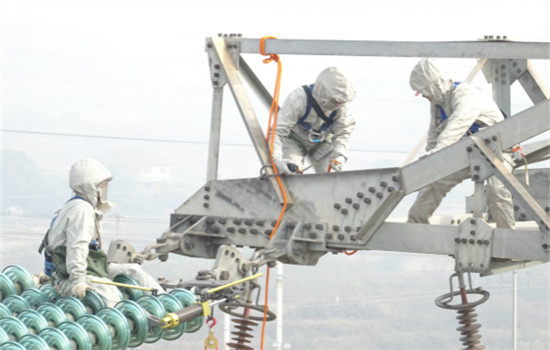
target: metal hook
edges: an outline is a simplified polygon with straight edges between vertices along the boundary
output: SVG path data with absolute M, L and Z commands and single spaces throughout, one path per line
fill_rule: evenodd
M 217 322 L 215 317 L 211 316 L 208 316 L 205 322 L 210 328 L 211 329 L 215 326 Z M 211 322 L 213 324 L 208 324 Z

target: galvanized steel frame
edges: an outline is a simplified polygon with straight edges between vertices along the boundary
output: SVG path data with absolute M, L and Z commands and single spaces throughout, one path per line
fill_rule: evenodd
M 264 261 L 275 260 L 297 264 L 314 265 L 325 252 L 341 252 L 345 250 L 378 250 L 451 255 L 457 259 L 457 271 L 488 272 L 491 258 L 521 260 L 524 266 L 530 261 L 550 261 L 548 214 L 530 197 L 521 204 L 530 207 L 527 211 L 537 219 L 539 231 L 494 229 L 480 218 L 450 226 L 391 223 L 385 221 L 404 196 L 444 177 L 470 167 L 470 152 L 475 147 L 491 161 L 481 164 L 481 170 L 500 177 L 508 184 L 512 184 L 511 175 L 498 165 L 499 154 L 493 154 L 549 130 L 550 101 L 548 92 L 527 59 L 550 59 L 550 43 L 531 43 L 502 40 L 484 40 L 472 42 L 405 42 L 267 39 L 264 52 L 280 54 L 375 56 L 396 57 L 463 57 L 478 58 L 478 63 L 471 75 L 481 70 L 493 85 L 494 98 L 506 112 L 510 110 L 510 85 L 518 79 L 535 105 L 500 123 L 479 132 L 475 137 L 486 142 L 481 148 L 478 140 L 466 138 L 446 148 L 401 168 L 381 169 L 282 177 L 287 193 L 293 202 L 285 214 L 282 225 L 272 240 L 267 240 L 281 207 L 282 195 L 271 169 L 267 143 L 243 86 L 243 77 L 268 107 L 272 98 L 242 57 L 242 53 L 259 53 L 260 39 L 247 39 L 236 36 L 221 37 L 206 39 L 213 90 L 212 120 L 207 183 L 172 214 L 172 227 L 163 234 L 160 241 L 167 242 L 166 249 L 156 249 L 161 253 L 174 253 L 215 259 L 217 248 L 222 245 L 248 246 L 265 250 Z M 259 178 L 218 181 L 217 174 L 223 89 L 228 84 L 267 176 Z M 498 147 L 488 150 L 483 146 L 491 142 L 498 143 Z M 513 183 L 513 191 L 522 193 L 521 184 Z M 477 237 L 466 237 L 468 232 L 477 232 Z M 438 168 L 438 173 L 424 170 Z

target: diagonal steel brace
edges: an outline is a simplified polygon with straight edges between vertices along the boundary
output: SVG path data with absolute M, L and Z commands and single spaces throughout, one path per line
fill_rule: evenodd
M 545 250 L 549 249 L 550 241 L 550 219 L 540 205 L 517 179 L 505 166 L 502 160 L 500 160 L 490 147 L 486 145 L 484 141 L 475 136 L 471 136 L 471 138 L 482 153 L 486 156 L 487 160 L 494 169 L 494 175 L 498 177 L 513 194 L 516 201 L 518 201 L 527 212 L 535 221 L 539 227 L 541 233 L 542 245 Z

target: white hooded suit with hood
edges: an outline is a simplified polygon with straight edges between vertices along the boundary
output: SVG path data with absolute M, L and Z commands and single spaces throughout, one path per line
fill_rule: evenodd
M 427 154 L 437 151 L 456 142 L 469 133 L 470 127 L 475 123 L 482 127 L 490 126 L 503 120 L 504 116 L 495 102 L 474 86 L 464 83 L 456 84 L 445 72 L 441 71 L 431 59 L 423 58 L 416 65 L 411 72 L 410 85 L 413 90 L 430 100 L 431 116 L 426 148 Z M 469 169 L 459 172 L 421 189 L 415 202 L 409 211 L 408 222 L 427 223 L 430 218 L 445 196 L 451 189 L 469 176 Z M 515 224 L 512 201 L 510 192 L 495 176 L 488 178 L 485 190 L 488 207 L 498 228 L 512 228 Z M 503 157 L 509 170 L 513 170 L 512 159 L 509 154 L 504 152 Z M 441 108 L 447 118 L 443 122 Z
M 306 156 L 313 165 L 316 172 L 327 172 L 330 162 L 336 159 L 337 163 L 333 163 L 333 169 L 339 171 L 347 159 L 350 145 L 350 138 L 355 126 L 355 121 L 349 110 L 349 103 L 355 96 L 355 91 L 351 83 L 338 68 L 330 67 L 322 71 L 318 76 L 313 86 L 312 95 L 327 117 L 336 110 L 332 125 L 320 135 L 316 134 L 312 136 L 312 132 L 320 129 L 324 122 L 312 107 L 305 121 L 312 127 L 308 132 L 298 121 L 306 114 L 307 104 L 307 95 L 302 87 L 297 88 L 290 93 L 279 112 L 276 128 L 272 155 L 279 173 L 291 173 L 287 166 L 290 162 L 302 169 Z
M 117 287 L 103 284 L 91 283 L 90 278 L 109 282 L 120 273 L 131 277 L 141 286 L 157 289 L 162 292 L 162 287 L 137 264 L 118 264 L 112 263 L 108 265 L 108 276 L 104 278 L 93 276 L 87 274 L 87 259 L 89 252 L 89 247 L 92 240 L 101 242 L 100 233 L 100 220 L 105 211 L 112 207 L 111 203 L 107 202 L 106 186 L 100 186 L 109 182 L 113 178 L 110 172 L 97 160 L 90 158 L 85 158 L 76 162 L 71 168 L 69 179 L 69 183 L 75 195 L 59 211 L 49 231 L 48 238 L 47 250 L 52 252 L 58 247 L 66 247 L 65 265 L 69 276 L 67 278 L 54 271 L 52 272 L 58 292 L 63 295 L 76 295 L 82 297 L 86 289 L 92 289 L 102 296 L 108 306 L 111 307 L 121 300 L 121 295 Z

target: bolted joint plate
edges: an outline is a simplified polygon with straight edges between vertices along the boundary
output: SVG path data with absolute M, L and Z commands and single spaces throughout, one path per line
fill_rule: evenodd
M 218 56 L 215 51 L 213 43 L 211 38 L 206 38 L 206 47 L 205 51 L 207 52 L 210 71 L 211 84 L 213 88 L 220 88 L 224 86 L 227 82 L 227 77 L 225 72 L 222 66 L 222 64 Z
M 139 255 L 130 243 L 124 240 L 118 239 L 110 242 L 107 254 L 107 261 L 121 264 L 124 263 L 141 263 Z
M 304 265 L 312 266 L 317 264 L 319 258 L 326 253 L 325 247 L 326 245 L 325 240 L 327 229 L 327 224 L 313 224 L 305 222 L 297 222 L 286 226 L 284 230 L 279 230 L 273 238 L 273 244 L 284 249 L 284 255 L 278 256 L 278 260 L 284 263 Z
M 216 279 L 222 279 L 231 281 L 245 278 L 250 270 L 250 262 L 237 248 L 226 245 L 221 245 L 218 249 L 216 260 L 212 273 Z
M 485 271 L 489 268 L 492 253 L 493 233 L 493 229 L 486 222 L 479 218 L 473 218 L 463 222 L 459 227 L 459 233 L 455 240 L 455 270 L 458 272 L 473 272 L 477 273 Z
M 484 153 L 480 149 L 476 144 L 467 147 L 468 156 L 470 165 L 470 169 L 471 179 L 474 181 L 483 181 L 493 175 L 495 171 L 492 164 Z M 498 133 L 484 138 L 483 141 L 495 154 L 502 162 L 502 148 L 499 140 Z

